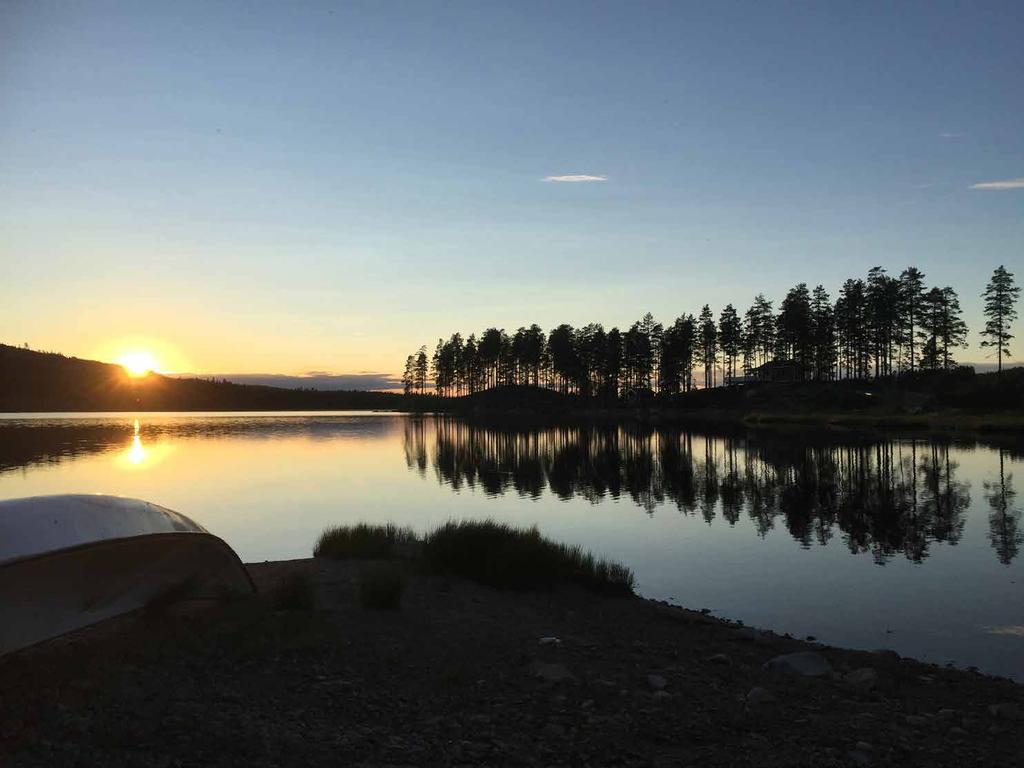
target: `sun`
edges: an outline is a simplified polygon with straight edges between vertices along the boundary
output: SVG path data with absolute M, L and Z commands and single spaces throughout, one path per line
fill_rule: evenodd
M 131 351 L 123 354 L 118 357 L 116 362 L 124 368 L 128 375 L 134 378 L 139 378 L 147 376 L 150 372 L 154 371 L 158 366 L 157 360 L 151 353 L 144 351 Z

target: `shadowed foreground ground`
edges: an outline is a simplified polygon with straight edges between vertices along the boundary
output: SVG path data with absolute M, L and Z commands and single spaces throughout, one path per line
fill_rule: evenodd
M 415 576 L 399 612 L 363 611 L 356 598 L 355 579 L 359 564 L 307 560 L 249 566 L 264 593 L 288 571 L 308 572 L 317 582 L 317 610 L 280 613 L 266 599 L 123 619 L 0 660 L 0 765 L 167 766 L 216 765 L 681 765 L 708 766 L 975 765 L 1024 765 L 1024 689 L 1012 682 L 900 660 L 893 654 L 841 651 L 762 634 L 702 616 L 635 599 L 603 599 L 572 588 L 548 594 L 499 592 L 462 582 Z M 777 654 L 816 649 L 831 663 L 834 674 L 823 678 L 778 675 L 761 670 Z M 549 635 L 561 643 L 540 644 Z

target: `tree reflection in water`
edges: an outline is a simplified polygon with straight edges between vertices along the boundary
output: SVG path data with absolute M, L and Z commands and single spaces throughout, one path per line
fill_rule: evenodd
M 994 482 L 984 482 L 985 498 L 991 510 L 989 518 L 990 541 L 997 554 L 999 561 L 1005 565 L 1009 565 L 1019 552 L 1020 547 L 1024 542 L 1024 533 L 1021 529 L 1021 511 L 1015 507 L 1016 492 L 1013 486 L 1013 477 L 1005 470 L 1005 451 L 1000 448 L 998 477 Z
M 871 437 L 837 439 L 821 432 L 764 436 L 748 432 L 718 437 L 666 426 L 581 424 L 531 428 L 483 425 L 445 417 L 407 419 L 404 437 L 407 464 L 425 476 L 431 467 L 439 482 L 455 489 L 472 488 L 493 496 L 512 492 L 538 500 L 546 491 L 562 499 L 581 497 L 592 501 L 627 498 L 651 515 L 669 503 L 685 515 L 699 515 L 710 525 L 719 514 L 729 526 L 747 515 L 762 538 L 781 522 L 801 546 L 823 545 L 839 536 L 852 553 L 870 553 L 879 565 L 898 554 L 918 563 L 927 557 L 933 543 L 958 544 L 970 502 L 969 484 L 959 480 L 949 441 Z M 1001 561 L 1011 562 L 1024 540 L 1019 527 L 1020 513 L 1013 509 L 1012 477 L 1001 475 L 1001 480 L 985 488 L 992 510 L 992 540 Z

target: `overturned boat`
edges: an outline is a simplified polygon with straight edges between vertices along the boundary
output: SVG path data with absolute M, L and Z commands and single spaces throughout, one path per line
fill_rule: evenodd
M 160 599 L 182 598 L 217 599 L 255 591 L 251 579 L 235 552 L 225 542 L 185 516 L 146 501 L 103 495 L 59 495 L 0 501 L 0 655 L 145 607 Z

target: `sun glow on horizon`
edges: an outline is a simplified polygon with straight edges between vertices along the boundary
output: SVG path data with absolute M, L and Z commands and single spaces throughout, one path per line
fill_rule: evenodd
M 144 377 L 157 369 L 158 363 L 154 355 L 146 351 L 137 350 L 124 353 L 117 358 L 116 362 L 124 368 L 128 375 L 134 378 L 139 378 Z

